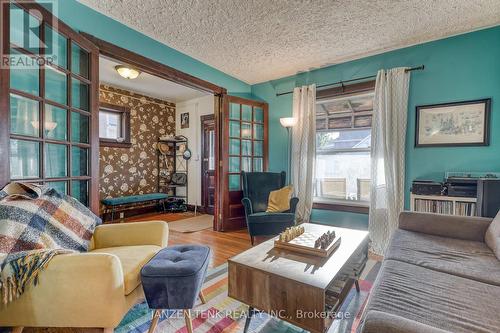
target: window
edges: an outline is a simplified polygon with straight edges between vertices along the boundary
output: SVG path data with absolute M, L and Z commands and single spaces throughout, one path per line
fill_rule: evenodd
M 130 111 L 128 108 L 105 103 L 101 103 L 99 113 L 99 134 L 101 146 L 126 147 L 130 147 Z
M 121 113 L 105 111 L 106 110 L 101 110 L 99 114 L 99 130 L 100 138 L 117 140 L 122 138 L 122 115 Z
M 323 92 L 324 97 L 318 96 L 316 110 L 316 127 L 317 131 L 316 138 L 316 157 L 313 195 L 315 203 L 349 205 L 359 206 L 368 205 L 370 194 L 370 165 L 371 131 L 373 100 L 373 86 L 364 84 L 358 91 L 353 85 L 350 89 L 343 87 L 344 91 L 335 91 L 329 96 Z

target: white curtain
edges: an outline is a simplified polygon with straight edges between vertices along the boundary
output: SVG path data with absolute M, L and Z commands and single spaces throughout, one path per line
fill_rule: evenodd
M 314 162 L 315 164 L 316 124 L 315 120 L 316 112 L 316 87 L 314 84 L 309 86 L 304 86 L 294 89 L 293 98 L 293 117 L 298 120 L 292 131 L 291 182 L 295 190 L 295 194 L 299 199 L 299 201 L 296 212 L 298 222 L 303 223 L 309 221 L 312 208 L 313 186 Z
M 404 206 L 405 153 L 405 146 L 407 119 L 409 82 L 410 74 L 403 68 L 395 68 L 388 70 L 380 70 L 377 75 L 375 91 L 372 132 L 371 165 L 371 177 L 372 181 L 370 202 L 369 225 L 369 230 L 371 242 L 371 251 L 379 255 L 384 255 L 390 238 L 398 225 L 398 217 Z

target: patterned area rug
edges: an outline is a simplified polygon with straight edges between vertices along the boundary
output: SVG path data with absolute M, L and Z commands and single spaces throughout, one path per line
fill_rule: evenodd
M 227 263 L 210 271 L 203 286 L 203 291 L 207 301 L 206 305 L 199 302 L 192 311 L 193 327 L 195 333 L 209 332 L 213 333 L 218 332 L 243 332 L 248 307 L 241 303 L 227 296 L 228 280 Z M 361 293 L 357 293 L 354 288 L 350 291 L 339 312 L 339 319 L 335 320 L 328 333 L 340 333 L 355 332 L 372 286 L 380 267 L 379 263 L 369 262 L 360 282 Z M 143 333 L 148 331 L 151 322 L 152 312 L 145 302 L 133 307 L 115 330 L 115 333 Z M 259 333 L 303 333 L 308 332 L 295 326 L 270 316 L 264 313 L 258 313 L 252 319 L 248 332 Z M 170 311 L 164 311 L 156 329 L 154 333 L 187 333 L 184 318 L 181 311 Z

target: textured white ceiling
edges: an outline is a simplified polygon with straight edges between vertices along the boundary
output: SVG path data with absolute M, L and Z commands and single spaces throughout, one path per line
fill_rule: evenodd
M 145 34 L 224 72 L 251 84 L 275 79 L 311 69 L 424 42 L 489 26 L 500 24 L 500 0 L 294 0 L 79 0 L 102 13 L 128 25 Z
M 100 57 L 99 62 L 99 78 L 101 83 L 110 85 L 119 88 L 132 91 L 146 95 L 175 103 L 181 102 L 206 95 L 206 93 L 151 75 L 147 73 L 143 73 L 137 78 L 133 80 L 126 79 L 120 76 L 115 70 L 115 66 L 123 64 L 104 57 Z

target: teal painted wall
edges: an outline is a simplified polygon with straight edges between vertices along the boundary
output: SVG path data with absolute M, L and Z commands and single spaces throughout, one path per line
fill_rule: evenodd
M 57 14 L 60 19 L 77 31 L 85 32 L 112 43 L 157 61 L 225 88 L 231 93 L 251 94 L 251 86 L 243 82 L 180 52 L 148 37 L 106 16 L 99 13 L 75 0 L 58 0 Z
M 425 70 L 413 72 L 411 77 L 408 116 L 408 128 L 406 140 L 406 206 L 409 206 L 409 190 L 412 179 L 425 178 L 442 179 L 445 171 L 500 171 L 500 26 L 393 51 L 304 73 L 297 75 L 252 86 L 252 94 L 268 102 L 270 111 L 270 143 L 269 147 L 270 169 L 276 171 L 286 169 L 286 130 L 279 125 L 279 118 L 292 115 L 292 95 L 276 97 L 276 92 L 290 91 L 294 86 L 314 83 L 318 85 L 372 75 L 382 68 L 425 65 Z M 490 147 L 414 148 L 415 124 L 415 106 L 420 105 L 476 99 L 492 97 L 492 105 Z M 313 211 L 312 220 L 342 224 L 346 218 L 351 218 L 354 225 L 363 219 L 356 214 L 343 213 L 337 212 Z M 367 224 L 367 214 L 364 219 Z
M 362 214 L 345 212 L 322 210 L 318 210 L 314 209 L 311 215 L 311 221 L 322 224 L 327 224 L 334 225 L 340 227 L 347 227 L 357 229 L 367 229 L 368 223 L 368 214 Z

